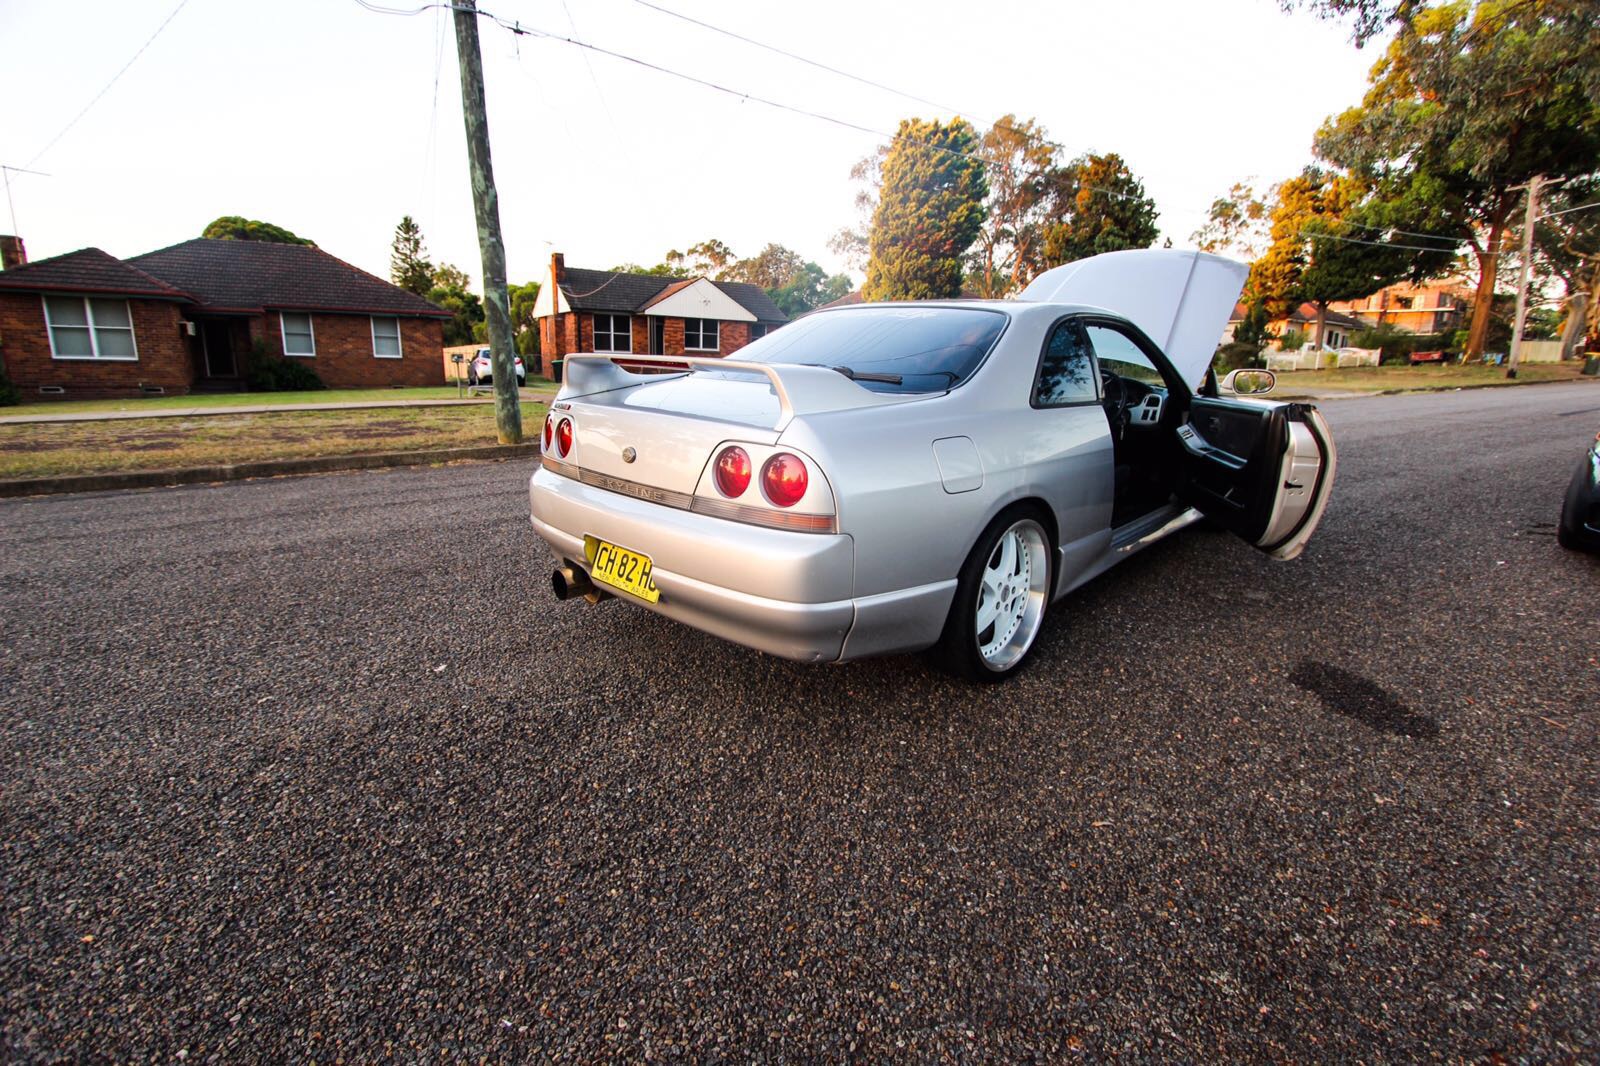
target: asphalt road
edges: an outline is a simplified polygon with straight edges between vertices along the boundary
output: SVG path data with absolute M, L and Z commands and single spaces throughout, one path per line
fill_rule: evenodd
M 0 1053 L 11 1060 L 452 1057 L 1059 1061 L 1073 1057 L 1421 1060 L 1427 1058 L 1593 1059 L 1600 1051 L 1600 765 L 1600 560 L 1563 552 L 1552 536 L 1564 482 L 1600 423 L 1600 386 L 1578 385 L 1328 402 L 1342 460 L 1333 506 L 1305 558 L 1279 565 L 1221 534 L 1188 530 L 1072 595 L 1046 625 L 1035 666 L 1008 686 L 963 687 L 913 658 L 808 668 L 742 650 L 625 606 L 557 605 L 546 590 L 550 559 L 526 526 L 525 464 L 496 463 L 0 503 Z

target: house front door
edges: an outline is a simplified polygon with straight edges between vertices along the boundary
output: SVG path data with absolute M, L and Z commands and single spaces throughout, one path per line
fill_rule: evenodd
M 664 319 L 656 316 L 651 316 L 648 321 L 649 325 L 648 346 L 648 354 L 660 355 L 664 353 Z
M 228 321 L 208 320 L 202 323 L 202 341 L 205 360 L 206 376 L 211 377 L 232 377 L 237 375 L 237 366 L 232 344 L 232 330 Z

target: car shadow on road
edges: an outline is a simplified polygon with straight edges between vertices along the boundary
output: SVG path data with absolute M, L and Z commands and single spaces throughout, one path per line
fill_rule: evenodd
M 1326 708 L 1378 731 L 1414 738 L 1432 738 L 1438 735 L 1440 728 L 1434 717 L 1413 712 L 1386 690 L 1363 676 L 1330 664 L 1306 659 L 1300 662 L 1289 677 L 1293 683 L 1319 697 Z

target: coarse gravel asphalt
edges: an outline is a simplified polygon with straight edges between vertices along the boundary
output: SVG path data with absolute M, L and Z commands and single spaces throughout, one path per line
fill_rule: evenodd
M 1307 555 L 1278 565 L 1223 534 L 1186 530 L 1078 591 L 1050 616 L 1032 667 L 1008 685 L 968 688 L 912 657 L 817 668 L 741 650 L 627 605 L 557 605 L 547 589 L 551 561 L 526 524 L 526 463 L 494 463 L 0 502 L 0 1053 L 11 1060 L 372 1060 L 378 1058 L 1009 1061 L 1091 1059 L 1592 1060 L 1600 1053 L 1600 766 L 1600 560 L 1563 551 L 1552 536 L 1564 485 L 1600 421 L 1600 386 L 1573 385 L 1327 402 L 1342 459 L 1334 501 Z

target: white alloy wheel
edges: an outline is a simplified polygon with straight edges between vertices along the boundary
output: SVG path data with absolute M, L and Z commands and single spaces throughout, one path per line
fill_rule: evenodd
M 1001 534 L 978 576 L 979 582 L 973 630 L 980 659 L 989 670 L 1003 673 L 1020 661 L 1030 648 L 1041 627 L 1047 601 L 1050 570 L 1048 539 L 1039 524 L 1031 519 L 1019 519 Z

